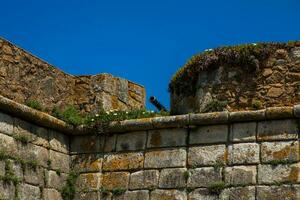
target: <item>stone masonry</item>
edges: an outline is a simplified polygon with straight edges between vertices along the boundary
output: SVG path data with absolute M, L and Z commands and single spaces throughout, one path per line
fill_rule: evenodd
M 144 108 L 145 102 L 145 91 L 144 87 L 130 81 L 107 74 L 101 74 L 89 76 L 74 76 L 67 74 L 18 47 L 5 40 L 0 38 L 0 94 L 19 103 L 23 103 L 30 100 L 39 101 L 45 109 L 51 111 L 54 106 L 61 107 L 68 105 L 74 105 L 83 112 L 89 113 L 92 112 L 99 112 L 99 110 L 108 110 L 112 109 L 125 110 L 139 109 Z
M 96 130 L 86 130 L 69 126 L 58 120 L 48 115 L 19 104 L 15 104 L 10 101 L 5 102 L 0 95 L 0 189 L 1 199 L 8 200 L 16 199 L 27 200 L 63 200 L 67 199 L 82 200 L 220 200 L 300 200 L 300 147 L 299 135 L 300 105 L 289 107 L 277 107 L 256 111 L 230 112 L 222 112 L 202 114 L 193 114 L 124 121 L 111 123 L 103 134 Z M 76 178 L 71 175 L 75 173 L 79 174 Z

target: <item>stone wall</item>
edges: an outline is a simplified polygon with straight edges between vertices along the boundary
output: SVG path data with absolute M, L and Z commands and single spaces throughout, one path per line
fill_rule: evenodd
M 72 137 L 70 147 L 71 151 L 72 167 L 81 171 L 77 184 L 78 192 L 75 199 L 86 199 L 163 200 L 168 199 L 187 200 L 216 199 L 225 200 L 279 200 L 283 199 L 296 200 L 300 199 L 299 124 L 299 107 L 270 108 L 265 110 L 245 112 L 195 114 L 139 120 L 131 120 L 120 123 L 104 135 L 85 135 Z
M 46 110 L 51 110 L 55 106 L 62 107 L 66 104 L 74 105 L 83 112 L 97 112 L 102 109 L 106 110 L 115 109 L 124 110 L 139 109 L 144 108 L 145 100 L 145 91 L 144 87 L 127 80 L 107 74 L 102 74 L 90 76 L 73 76 L 65 73 L 51 65 L 3 39 L 0 38 L 0 94 L 20 103 L 32 100 L 40 102 Z
M 57 200 L 62 199 L 61 195 L 61 191 L 64 186 L 70 170 L 69 139 L 66 135 L 60 132 L 33 124 L 16 117 L 0 112 L 0 194 L 0 199 L 7 200 L 19 199 L 22 200 L 37 200 L 41 199 L 46 200 Z
M 46 114 L 11 101 L 5 101 L 0 95 L 0 189 L 1 199 L 9 200 L 18 198 L 22 200 L 62 200 L 63 189 L 69 182 L 68 189 L 76 187 L 75 200 L 173 200 L 211 199 L 230 200 L 298 200 L 300 196 L 300 160 L 299 131 L 300 105 L 291 107 L 275 107 L 257 111 L 221 112 L 201 114 L 192 114 L 115 122 L 111 123 L 104 131 L 92 129 L 87 130 L 81 127 L 75 129 Z M 79 174 L 78 178 L 74 179 L 74 183 L 66 180 L 75 172 Z
M 175 114 L 195 113 L 208 112 L 213 107 L 224 104 L 222 108 L 230 111 L 245 110 L 253 110 L 276 106 L 288 106 L 300 103 L 300 47 L 294 47 L 289 49 L 278 49 L 266 59 L 257 64 L 256 69 L 251 69 L 247 66 L 234 66 L 222 65 L 212 68 L 205 69 L 201 71 L 197 79 L 195 95 L 185 94 L 182 91 L 178 93 L 174 92 L 171 95 L 171 111 Z M 255 58 L 254 62 L 259 62 Z

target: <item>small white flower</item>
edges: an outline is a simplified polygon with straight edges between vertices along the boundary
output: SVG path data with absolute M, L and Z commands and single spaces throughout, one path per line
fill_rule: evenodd
M 108 111 L 106 111 L 106 114 L 110 114 L 110 112 Z
M 94 115 L 97 117 L 99 117 L 99 114 Z
M 92 123 L 94 120 L 95 119 L 91 119 Z
M 126 115 L 127 114 L 130 112 L 126 111 Z
M 112 114 L 115 116 L 117 116 L 117 113 Z
M 256 46 L 257 44 L 256 43 L 252 43 L 252 45 Z
M 142 114 L 145 114 L 145 112 L 142 112 Z

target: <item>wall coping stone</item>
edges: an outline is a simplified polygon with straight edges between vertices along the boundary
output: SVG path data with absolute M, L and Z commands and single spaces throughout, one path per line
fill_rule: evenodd
M 46 113 L 34 109 L 22 104 L 18 103 L 0 95 L 0 110 L 20 118 L 34 123 L 38 125 L 57 130 L 69 135 L 81 135 L 90 134 L 94 132 L 103 133 L 118 133 L 134 131 L 138 131 L 156 129 L 173 128 L 186 127 L 198 125 L 205 125 L 224 124 L 234 122 L 245 122 L 280 119 L 300 118 L 300 105 L 295 105 L 292 107 L 272 107 L 260 110 L 251 111 L 247 111 L 227 112 L 229 111 L 206 113 L 194 114 L 190 114 L 171 116 L 148 118 L 127 120 L 112 122 L 102 131 L 103 127 L 89 127 L 83 126 L 75 127 Z

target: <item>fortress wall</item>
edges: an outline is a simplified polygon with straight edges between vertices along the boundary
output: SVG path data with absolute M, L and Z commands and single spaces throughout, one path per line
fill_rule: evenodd
M 60 192 L 64 185 L 70 169 L 69 142 L 68 136 L 60 132 L 31 123 L 27 121 L 2 112 L 0 114 L 0 193 L 1 199 L 5 199 L 9 200 L 16 199 L 48 199 L 61 199 L 61 192 Z
M 76 193 L 73 199 L 78 200 L 82 199 L 97 200 L 104 199 L 145 200 L 176 199 L 180 200 L 195 199 L 238 199 L 244 200 L 287 199 L 298 200 L 300 196 L 299 128 L 300 106 L 286 107 L 277 107 L 254 111 L 232 112 L 221 112 L 201 114 L 193 114 L 116 122 L 108 124 L 104 130 L 101 128 L 87 129 L 83 127 L 73 128 L 48 115 L 11 101 L 4 102 L 5 97 L 0 97 L 0 104 L 0 193 L 2 199 L 12 199 L 16 198 L 37 200 L 62 199 L 62 195 L 68 179 L 75 172 L 79 174 L 78 178 L 73 179 L 74 183 L 70 183 L 68 189 L 75 187 Z
M 115 109 L 124 110 L 139 109 L 144 108 L 145 102 L 145 90 L 143 86 L 137 84 L 127 80 L 107 74 L 90 75 L 82 76 L 74 76 L 67 74 L 50 64 L 36 57 L 20 48 L 5 40 L 0 38 L 0 94 L 19 103 L 24 103 L 29 100 L 39 101 L 45 109 L 51 111 L 54 106 L 63 107 L 67 105 L 74 105 L 83 112 L 89 113 L 92 112 L 98 112 L 102 109 L 106 110 Z
M 71 138 L 72 167 L 81 170 L 81 174 L 78 180 L 78 188 L 77 199 L 137 199 L 141 200 L 156 199 L 176 199 L 180 200 L 193 199 L 232 199 L 241 200 L 294 199 L 300 199 L 299 124 L 299 107 L 295 107 L 295 114 L 292 107 L 283 107 L 257 111 L 244 112 L 195 114 L 139 120 L 131 120 L 120 123 L 104 135 L 84 135 Z

